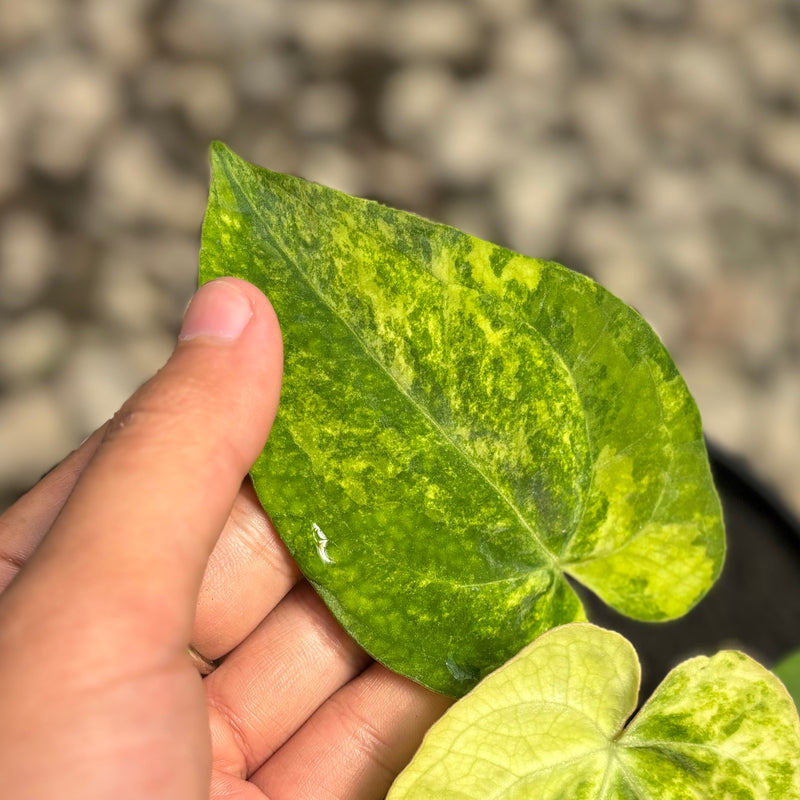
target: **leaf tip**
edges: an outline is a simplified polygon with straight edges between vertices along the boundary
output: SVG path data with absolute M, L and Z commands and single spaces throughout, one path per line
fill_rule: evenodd
M 216 172 L 227 165 L 243 161 L 240 157 L 224 143 L 219 140 L 213 140 L 209 147 L 209 156 L 213 175 Z

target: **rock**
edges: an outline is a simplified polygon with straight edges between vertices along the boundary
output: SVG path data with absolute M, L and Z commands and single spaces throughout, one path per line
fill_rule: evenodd
M 179 234 L 162 232 L 149 235 L 135 234 L 121 235 L 115 239 L 113 248 L 106 253 L 100 265 L 101 275 L 118 273 L 137 276 L 136 280 L 147 285 L 143 290 L 148 298 L 144 303 L 150 314 L 148 323 L 158 327 L 167 327 L 176 333 L 181 314 L 195 288 L 199 246 L 196 233 Z M 125 300 L 125 284 L 128 278 L 111 278 L 112 294 L 119 297 L 109 305 L 110 309 Z M 113 312 L 103 312 L 109 321 L 113 321 Z M 141 330 L 141 325 L 133 325 L 132 330 Z M 120 319 L 126 319 L 124 312 Z
M 119 113 L 117 88 L 114 75 L 92 59 L 72 53 L 55 53 L 52 57 L 39 60 L 25 71 L 20 91 L 32 101 L 29 120 L 28 158 L 32 165 L 59 179 L 72 178 L 87 168 L 90 156 L 101 136 Z
M 161 325 L 166 317 L 167 297 L 142 269 L 134 269 L 113 260 L 105 263 L 99 274 L 99 279 L 94 287 L 94 303 L 97 309 L 97 318 L 106 320 L 118 330 L 125 330 L 133 332 L 154 331 Z
M 588 273 L 610 291 L 628 303 L 636 304 L 655 292 L 655 271 L 649 260 L 646 243 L 638 233 L 634 219 L 619 210 L 603 205 L 592 205 L 579 210 L 576 214 L 569 232 L 570 243 L 580 262 Z
M 41 215 L 20 210 L 9 213 L 0 222 L 0 307 L 8 309 L 23 307 L 36 301 L 51 281 L 56 261 L 56 253 L 54 237 L 46 221 Z
M 286 35 L 300 47 L 305 65 L 313 64 L 326 74 L 328 68 L 335 67 L 350 60 L 355 53 L 375 48 L 380 35 L 380 22 L 386 15 L 386 10 L 378 3 L 355 0 L 291 0 L 282 4 L 281 14 L 287 25 Z
M 296 96 L 293 111 L 293 124 L 299 135 L 304 138 L 317 138 L 322 137 L 335 138 L 343 135 L 352 120 L 355 109 L 355 100 L 349 88 L 342 82 L 331 81 L 322 83 L 314 83 L 307 86 Z
M 495 144 L 503 139 L 503 133 L 506 129 L 503 105 L 498 98 L 498 87 L 494 82 L 487 80 L 475 80 L 461 85 L 454 97 L 435 115 L 436 125 L 432 135 L 428 153 L 428 162 L 435 175 L 448 184 L 468 188 L 488 181 L 501 165 L 510 161 L 510 154 L 514 151 L 507 140 L 505 148 L 498 148 Z
M 34 311 L 18 319 L 0 327 L 0 380 L 13 385 L 28 385 L 38 379 L 46 378 L 56 365 L 69 343 L 69 329 L 61 316 L 50 310 L 43 310 Z
M 122 404 L 152 373 L 132 370 L 130 362 L 123 355 L 123 348 L 100 329 L 88 328 L 80 331 L 54 383 L 60 404 L 77 430 L 84 436 L 99 427 L 117 411 Z
M 143 383 L 151 378 L 168 360 L 175 346 L 176 338 L 169 334 L 159 330 L 152 330 L 147 332 L 143 332 L 135 337 L 127 337 L 122 345 L 121 354 L 128 365 L 131 373 L 139 377 L 139 382 Z M 176 321 L 176 326 L 180 324 L 180 317 Z
M 81 438 L 71 424 L 68 416 L 55 394 L 44 386 L 34 386 L 14 392 L 0 400 L 0 485 L 23 490 L 34 484 L 42 474 L 53 466 L 78 444 Z
M 398 70 L 388 79 L 382 97 L 380 109 L 380 118 L 383 129 L 393 142 L 404 144 L 419 153 L 424 151 L 434 139 L 444 110 L 448 108 L 457 88 L 456 80 L 449 69 L 442 65 L 423 63 L 409 66 Z
M 24 3 L 6 2 L 0 3 L 0 49 L 5 53 L 11 52 L 13 48 L 26 46 L 40 37 L 46 37 L 51 31 L 58 30 L 66 20 L 70 10 L 58 0 L 30 0 Z
M 365 183 L 363 173 L 362 159 L 353 156 L 340 147 L 325 143 L 320 143 L 307 146 L 303 153 L 301 176 L 321 183 L 349 194 L 363 196 Z
M 769 166 L 778 171 L 786 174 L 786 176 L 797 183 L 797 188 L 800 189 L 800 114 L 792 117 L 776 116 L 762 120 L 758 144 L 761 154 Z
M 401 59 L 450 61 L 469 58 L 475 54 L 480 42 L 480 31 L 475 17 L 464 4 L 451 0 L 408 0 L 407 2 L 388 5 L 380 19 L 382 49 Z
M 713 124 L 716 136 L 728 138 L 734 135 L 741 136 L 749 124 L 752 112 L 750 95 L 744 67 L 736 52 L 694 35 L 684 37 L 665 51 L 663 61 L 661 79 L 665 88 L 692 116 L 694 124 L 698 127 Z
M 23 132 L 24 122 L 16 105 L 16 93 L 8 80 L 0 74 L 0 201 L 10 196 L 18 189 L 23 179 L 23 166 L 25 158 L 22 154 L 25 146 L 25 142 Z
M 586 173 L 580 152 L 564 145 L 542 142 L 531 148 L 527 155 L 520 154 L 495 176 L 493 190 L 499 222 L 504 234 L 504 239 L 511 248 L 537 258 L 553 258 L 560 252 L 573 200 L 579 189 Z
M 496 109 L 494 116 L 499 118 L 501 127 L 494 141 L 506 141 L 506 147 L 518 144 L 526 148 L 541 137 L 566 129 L 570 99 L 574 90 L 573 80 L 577 77 L 577 53 L 557 26 L 542 17 L 519 21 L 500 30 L 491 46 L 490 55 L 491 71 L 481 82 L 490 88 Z M 489 150 L 505 150 L 494 145 Z
M 432 178 L 420 160 L 398 148 L 381 148 L 369 154 L 364 171 L 365 187 L 366 195 L 396 207 L 418 212 L 430 216 L 427 206 L 431 199 Z
M 112 3 L 101 0 L 84 0 L 84 29 L 93 49 L 102 57 L 103 62 L 119 72 L 130 72 L 142 65 L 152 53 L 154 42 L 146 30 L 146 19 L 154 5 L 153 0 L 116 0 Z
M 754 406 L 754 412 L 750 416 L 748 428 L 749 436 L 743 451 L 751 453 L 751 461 L 769 485 L 777 488 L 780 495 L 794 508 L 800 508 L 800 485 L 797 479 L 797 443 L 800 439 L 800 379 L 795 368 L 774 373 L 771 380 L 763 387 Z
M 228 73 L 213 63 L 176 64 L 162 60 L 150 64 L 142 73 L 139 85 L 140 96 L 150 108 L 158 110 L 178 110 L 202 138 L 223 138 L 235 118 L 238 109 L 237 99 Z
M 526 0 L 504 0 L 500 2 L 496 0 L 473 0 L 473 4 L 484 19 L 495 26 L 504 27 L 513 25 L 523 20 L 530 11 L 533 4 Z
M 766 264 L 748 273 L 741 273 L 728 277 L 726 291 L 719 293 L 739 298 L 739 307 L 727 320 L 727 344 L 740 352 L 745 363 L 755 375 L 776 369 L 770 362 L 778 357 L 788 343 L 788 333 L 791 329 L 791 318 L 796 316 L 792 303 L 781 308 L 776 306 L 775 297 L 791 298 L 791 290 L 787 283 Z M 800 434 L 800 403 L 796 407 L 796 426 Z
M 255 127 L 239 139 L 230 142 L 231 147 L 252 163 L 264 166 L 275 171 L 293 174 L 298 174 L 302 169 L 303 157 L 303 143 L 287 129 L 282 127 L 265 126 Z
M 796 25 L 794 29 L 776 14 L 764 14 L 749 27 L 741 38 L 742 60 L 755 84 L 755 90 L 762 100 L 777 102 L 793 101 L 795 105 L 800 102 L 800 86 L 797 81 L 800 70 L 800 33 Z M 747 0 L 739 0 L 751 5 Z
M 130 226 L 149 223 L 165 229 L 196 232 L 202 219 L 206 201 L 207 187 L 194 177 L 179 172 L 174 163 L 166 158 L 155 139 L 144 129 L 131 126 L 117 130 L 106 139 L 93 164 L 93 212 L 97 225 Z
M 441 221 L 479 238 L 490 241 L 495 241 L 498 237 L 496 231 L 496 220 L 488 213 L 482 200 L 466 197 L 459 197 L 446 204 L 442 210 Z
M 618 76 L 601 78 L 588 76 L 579 82 L 567 100 L 570 104 L 571 118 L 583 139 L 594 170 L 603 187 L 625 189 L 633 182 L 650 156 L 648 152 L 640 120 L 641 112 L 640 101 L 632 87 Z
M 704 31 L 710 33 L 724 41 L 738 44 L 742 41 L 751 38 L 752 32 L 763 10 L 749 0 L 727 0 L 723 4 L 716 0 L 698 0 L 695 4 L 697 17 L 699 25 Z
M 759 463 L 758 450 L 752 449 L 752 434 L 754 426 L 753 410 L 758 404 L 758 390 L 742 377 L 741 368 L 734 355 L 729 352 L 721 354 L 717 351 L 694 346 L 672 354 L 699 408 L 705 434 L 729 452 L 744 454 L 751 453 L 752 462 Z
M 286 0 L 239 0 L 233 8 L 226 0 L 178 0 L 168 6 L 160 21 L 159 32 L 172 55 L 206 58 L 225 59 L 233 54 L 257 51 L 265 44 L 279 39 L 287 33 L 290 9 Z
M 689 225 L 704 225 L 708 217 L 708 201 L 702 185 L 703 176 L 690 169 L 679 170 L 654 165 L 639 177 L 635 191 L 635 207 L 652 228 L 671 231 Z
M 495 68 L 506 77 L 511 76 L 527 80 L 530 92 L 545 89 L 553 83 L 560 87 L 573 77 L 575 70 L 575 52 L 557 26 L 542 18 L 532 17 L 503 28 L 492 44 L 492 60 Z
M 245 108 L 254 105 L 278 104 L 289 100 L 295 87 L 300 83 L 298 60 L 278 53 L 273 50 L 240 55 L 231 71 L 235 90 Z
M 655 26 L 677 26 L 686 23 L 688 16 L 688 4 L 683 0 L 667 0 L 657 3 L 653 3 L 648 0 L 615 0 L 607 5 L 607 9 L 624 15 L 635 20 L 637 23 Z
M 783 180 L 765 170 L 758 170 L 736 159 L 720 158 L 711 164 L 699 187 L 707 199 L 708 208 L 717 218 L 726 213 L 734 214 L 741 221 L 766 231 L 778 228 L 793 229 L 796 221 L 791 193 Z

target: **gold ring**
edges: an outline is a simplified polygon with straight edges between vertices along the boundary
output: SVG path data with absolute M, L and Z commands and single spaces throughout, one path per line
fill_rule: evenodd
M 193 664 L 201 675 L 205 677 L 215 670 L 218 666 L 218 662 L 212 661 L 207 659 L 198 652 L 191 644 L 187 649 L 188 654 Z

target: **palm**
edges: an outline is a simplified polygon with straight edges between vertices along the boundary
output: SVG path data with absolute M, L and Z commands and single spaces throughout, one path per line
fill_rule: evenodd
M 197 605 L 192 641 L 195 650 L 220 663 L 204 680 L 189 659 L 181 658 L 154 671 L 147 652 L 132 649 L 119 663 L 120 675 L 109 676 L 106 700 L 103 684 L 98 685 L 97 705 L 110 713 L 102 724 L 105 751 L 130 746 L 131 727 L 148 707 L 150 727 L 139 727 L 136 744 L 137 760 L 126 759 L 124 770 L 140 785 L 163 782 L 160 774 L 169 763 L 186 763 L 187 742 L 198 742 L 192 753 L 192 783 L 207 781 L 209 731 L 212 776 L 210 797 L 231 800 L 336 797 L 349 798 L 381 798 L 393 778 L 411 756 L 422 732 L 449 702 L 377 665 L 347 636 L 301 576 L 257 502 L 249 483 L 244 484 L 207 567 Z M 18 548 L 21 531 L 14 526 L 16 543 L 10 544 L 12 525 L 0 526 L 7 550 Z M 129 680 L 128 705 L 115 695 L 122 679 Z M 77 762 L 86 752 L 82 750 L 71 757 Z M 39 538 L 37 525 L 28 538 Z

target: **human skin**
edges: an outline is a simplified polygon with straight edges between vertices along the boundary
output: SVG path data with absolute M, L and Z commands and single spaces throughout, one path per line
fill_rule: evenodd
M 0 517 L 0 796 L 26 800 L 98 800 L 206 798 L 292 800 L 379 799 L 450 701 L 375 664 L 342 630 L 300 574 L 257 501 L 245 475 L 264 444 L 277 409 L 283 365 L 279 324 L 265 296 L 245 281 L 224 277 L 201 288 L 188 308 L 177 347 L 167 364 L 106 424 Z M 189 646 L 219 666 L 204 678 L 188 651 Z

